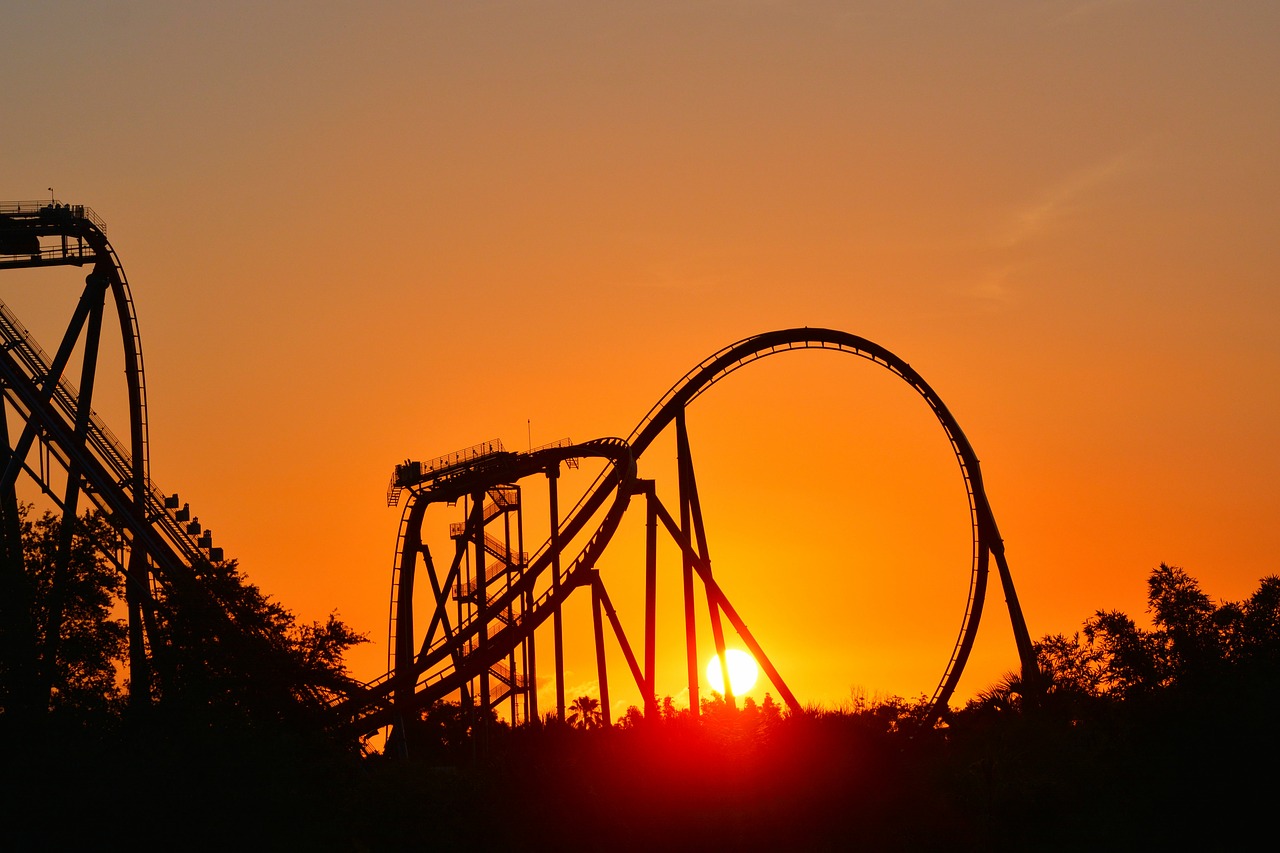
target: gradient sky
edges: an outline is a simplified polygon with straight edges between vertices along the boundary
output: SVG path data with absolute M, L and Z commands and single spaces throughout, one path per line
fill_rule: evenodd
M 1279 566 L 1280 453 L 1274 440 L 1280 408 L 1280 157 L 1280 6 L 1272 2 L 760 2 L 178 3 L 136 2 L 6 4 L 0 12 L 0 198 L 57 197 L 96 209 L 125 265 L 137 303 L 147 367 L 154 480 L 183 497 L 254 580 L 307 620 L 334 610 L 375 642 L 350 657 L 362 678 L 383 671 L 389 578 L 399 514 L 383 500 L 392 465 L 500 437 L 510 446 L 626 434 L 678 376 L 721 346 L 755 332 L 800 325 L 837 327 L 874 340 L 906 358 L 946 400 L 977 450 L 1032 635 L 1071 630 L 1098 607 L 1143 614 L 1147 571 L 1161 561 L 1185 566 L 1214 598 L 1241 599 Z M 886 373 L 858 360 L 810 352 L 764 362 L 720 385 L 690 412 L 690 429 L 720 582 L 804 701 L 838 703 L 854 691 L 931 693 L 959 628 L 968 580 L 968 534 L 960 475 L 926 406 Z M 51 349 L 83 279 L 65 271 L 3 273 L 1 294 Z M 971 694 L 1017 663 L 999 595 L 994 593 L 961 694 Z M 639 639 L 641 555 L 624 538 L 602 564 L 616 604 Z M 679 694 L 684 676 L 677 639 L 660 659 L 659 691 Z M 572 654 L 569 695 L 594 685 L 590 655 Z

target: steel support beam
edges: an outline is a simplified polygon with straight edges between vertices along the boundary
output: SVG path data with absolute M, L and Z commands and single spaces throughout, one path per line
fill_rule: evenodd
M 760 666 L 766 673 L 792 712 L 798 714 L 801 710 L 800 705 L 766 654 L 732 606 L 712 576 L 709 562 L 696 554 L 693 565 L 703 582 L 712 605 L 720 609 L 729 620 Z M 657 514 L 671 536 L 684 550 L 692 554 L 693 546 L 655 495 L 654 504 Z M 720 651 L 722 664 L 724 666 L 723 652 Z M 727 688 L 728 674 L 726 670 L 725 677 Z
M 682 581 L 686 643 L 687 679 L 690 713 L 696 718 L 700 712 L 699 688 L 700 678 L 697 650 L 696 606 L 693 565 L 688 555 L 682 551 Z M 696 488 L 692 475 L 692 464 L 687 433 L 684 408 L 676 415 L 678 477 L 681 523 L 681 530 L 687 538 L 691 536 L 691 505 L 690 490 Z
M 47 701 L 52 694 L 60 649 L 66 586 L 68 582 L 73 541 L 78 520 L 78 505 L 81 488 L 81 476 L 78 466 L 72 463 L 68 465 L 57 552 L 54 563 L 44 633 L 41 693 Z M 76 406 L 75 440 L 82 445 L 87 439 L 95 381 L 105 296 L 105 280 L 90 275 L 86 293 L 99 282 L 95 299 L 90 300 L 87 330 L 85 337 L 79 396 Z
M 597 674 L 600 698 L 602 720 L 605 727 L 611 726 L 611 715 L 602 618 L 601 583 L 598 572 L 593 570 L 591 583 L 593 624 L 597 665 Z
M 564 675 L 563 624 L 562 611 L 560 602 L 561 566 L 560 524 L 558 498 L 558 487 L 559 467 L 558 463 L 547 469 L 549 488 L 550 518 L 550 538 L 552 585 L 557 602 L 553 614 L 553 635 L 557 718 L 563 722 L 566 718 L 566 709 Z
M 637 483 L 643 488 L 646 498 L 645 555 L 645 662 L 646 696 L 656 696 L 656 600 L 657 528 L 655 484 L 651 479 Z M 656 712 L 656 702 L 652 710 Z

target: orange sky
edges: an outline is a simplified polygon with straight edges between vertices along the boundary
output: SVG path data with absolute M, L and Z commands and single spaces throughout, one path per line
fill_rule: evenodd
M 1215 598 L 1241 598 L 1278 565 L 1280 347 L 1277 341 L 1280 197 L 1280 8 L 1268 2 L 795 3 L 761 2 L 466 4 L 46 4 L 6 9 L 0 29 L 0 197 L 87 203 L 103 217 L 137 299 L 147 367 L 154 480 L 181 495 L 257 583 L 309 620 L 335 609 L 375 641 L 350 658 L 358 676 L 380 674 L 397 513 L 383 505 L 391 465 L 499 437 L 515 448 L 557 439 L 625 435 L 678 376 L 722 345 L 755 332 L 798 325 L 837 327 L 874 340 L 906 358 L 945 399 L 977 450 L 1032 634 L 1072 630 L 1097 607 L 1143 612 L 1146 572 L 1161 560 L 1185 566 Z M 964 492 L 941 430 L 907 387 L 857 359 L 810 352 L 757 364 L 712 390 L 689 417 L 718 576 L 802 701 L 840 702 L 851 692 L 932 692 L 960 624 L 969 564 Z M 83 278 L 67 271 L 3 273 L 0 294 L 51 350 Z M 1017 663 L 998 595 L 994 593 L 961 694 L 974 692 Z M 603 569 L 620 611 L 639 637 L 641 554 L 623 536 Z M 576 630 L 569 689 L 592 690 L 595 677 L 584 630 Z M 659 690 L 677 695 L 684 683 L 678 638 L 660 659 Z M 656 456 L 641 474 L 662 477 Z

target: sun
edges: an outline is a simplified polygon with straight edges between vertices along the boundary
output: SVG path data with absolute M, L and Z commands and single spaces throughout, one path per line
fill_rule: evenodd
M 727 649 L 725 653 L 731 688 L 735 696 L 742 696 L 752 689 L 758 678 L 759 671 L 757 663 L 751 655 L 741 649 Z M 713 656 L 708 663 L 706 670 L 707 679 L 712 689 L 722 694 L 725 692 L 722 672 L 718 656 Z

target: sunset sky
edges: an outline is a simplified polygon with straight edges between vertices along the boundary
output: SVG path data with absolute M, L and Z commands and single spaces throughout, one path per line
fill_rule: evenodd
M 334 610 L 373 641 L 349 658 L 364 679 L 383 672 L 389 583 L 399 512 L 384 505 L 391 467 L 498 437 L 513 447 L 627 434 L 676 378 L 726 343 L 767 329 L 823 325 L 870 338 L 908 360 L 945 400 L 977 451 L 1032 636 L 1072 629 L 1099 607 L 1143 616 L 1146 572 L 1161 561 L 1184 566 L 1215 599 L 1240 599 L 1280 566 L 1280 286 L 1280 5 L 1270 2 L 574 2 L 526 3 L 8 3 L 0 13 L 0 199 L 57 198 L 95 208 L 130 277 L 146 355 L 154 481 L 181 496 L 257 584 L 309 621 Z M 841 703 L 852 693 L 931 694 L 959 629 L 970 570 L 967 513 L 959 470 L 927 405 L 884 370 L 842 355 L 799 352 L 753 365 L 698 400 L 688 418 L 717 577 L 803 702 Z M 82 270 L 0 272 L 0 295 L 52 350 L 83 284 Z M 997 586 L 960 693 L 969 696 L 1018 663 Z M 640 639 L 642 555 L 630 526 L 600 565 L 623 620 Z M 595 690 L 585 602 L 571 602 L 570 696 Z M 685 684 L 680 639 L 663 639 L 658 690 L 677 695 Z M 640 464 L 674 498 L 667 444 Z M 679 564 L 667 554 L 662 582 L 676 590 Z M 106 398 L 99 407 L 118 433 L 126 428 Z

